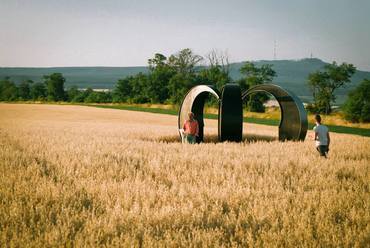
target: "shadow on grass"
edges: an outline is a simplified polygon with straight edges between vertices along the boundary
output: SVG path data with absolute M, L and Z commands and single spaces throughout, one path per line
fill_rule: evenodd
M 278 140 L 278 137 L 263 135 L 258 135 L 246 134 L 248 135 L 243 135 L 243 141 L 241 141 L 247 143 L 260 142 L 258 141 L 267 142 L 272 142 Z M 181 139 L 180 139 L 179 135 L 170 135 L 166 136 L 157 137 L 149 138 L 144 138 L 141 140 L 148 141 L 152 141 L 166 143 L 181 143 Z M 205 135 L 203 143 L 219 143 L 217 135 Z

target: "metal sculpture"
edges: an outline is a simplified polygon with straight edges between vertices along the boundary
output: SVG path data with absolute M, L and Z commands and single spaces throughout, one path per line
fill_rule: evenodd
M 219 137 L 219 141 L 231 141 L 238 142 L 242 141 L 243 125 L 243 112 L 242 105 L 241 90 L 239 84 L 226 84 L 223 88 L 221 98 L 219 105 L 218 126 Z
M 181 105 L 178 118 L 178 125 L 179 131 L 186 120 L 188 112 L 193 112 L 196 120 L 198 121 L 199 127 L 199 135 L 196 140 L 198 143 L 203 141 L 204 133 L 204 119 L 203 115 L 205 100 L 210 96 L 208 95 L 213 95 L 219 101 L 219 91 L 215 87 L 211 86 L 203 85 L 192 87 L 186 95 Z
M 259 92 L 263 92 L 268 93 L 274 96 L 278 102 L 280 106 L 281 112 L 281 118 L 279 126 L 279 140 L 299 140 L 303 141 L 305 139 L 308 127 L 307 114 L 302 103 L 299 98 L 289 91 L 284 89 L 279 86 L 271 84 L 260 84 L 262 85 L 257 85 L 251 88 L 242 94 L 243 101 L 245 101 L 249 95 Z
M 243 128 L 243 117 L 242 104 L 252 93 L 263 92 L 273 95 L 279 103 L 281 111 L 281 119 L 279 127 L 279 140 L 304 140 L 306 135 L 308 126 L 307 119 L 307 114 L 301 101 L 292 93 L 276 85 L 270 84 L 263 84 L 255 86 L 251 88 L 242 94 L 239 85 L 235 84 L 227 84 L 223 87 L 221 95 L 214 86 L 201 85 L 193 87 L 186 95 L 181 105 L 178 118 L 178 127 L 180 130 L 186 119 L 189 112 L 193 112 L 199 125 L 199 136 L 196 138 L 198 143 L 203 141 L 204 135 L 204 119 L 203 114 L 205 101 L 211 95 L 215 97 L 219 103 L 218 128 L 218 137 L 219 141 L 233 141 L 238 142 L 242 140 Z

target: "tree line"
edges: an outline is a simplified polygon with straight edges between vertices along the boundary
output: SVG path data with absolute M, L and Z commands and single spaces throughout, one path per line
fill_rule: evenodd
M 20 83 L 18 86 L 8 77 L 0 81 L 0 101 L 26 101 L 30 100 L 35 101 L 43 101 L 56 102 L 63 101 L 79 103 L 85 102 L 86 103 L 107 103 L 112 102 L 113 97 L 111 92 L 97 92 L 90 88 L 83 90 L 79 89 L 75 86 L 70 87 L 66 91 L 64 85 L 65 79 L 61 73 L 53 73 L 53 74 L 44 76 L 42 82 L 34 82 L 31 80 L 26 80 Z
M 9 78 L 0 79 L 0 101 L 16 101 L 20 100 L 47 101 L 65 101 L 79 103 L 164 103 L 179 105 L 188 90 L 193 87 L 200 84 L 212 85 L 220 90 L 226 83 L 238 83 L 243 91 L 253 86 L 264 83 L 271 83 L 277 75 L 272 65 L 267 64 L 257 67 L 253 62 L 245 62 L 240 70 L 242 78 L 234 82 L 230 76 L 228 57 L 226 53 L 215 50 L 203 57 L 194 53 L 191 49 L 184 49 L 168 57 L 158 53 L 148 60 L 149 72 L 129 76 L 118 80 L 113 91 L 95 91 L 90 88 L 83 90 L 73 86 L 66 90 L 64 86 L 65 79 L 61 73 L 54 73 L 43 77 L 42 82 L 34 82 L 30 80 L 26 80 L 17 85 Z M 313 94 L 313 103 L 307 106 L 308 111 L 315 113 L 331 114 L 332 110 L 332 105 L 335 101 L 335 90 L 348 84 L 356 69 L 352 64 L 343 63 L 339 65 L 334 62 L 327 65 L 321 70 L 311 73 L 308 78 L 307 83 Z M 347 101 L 343 108 L 347 119 L 354 122 L 370 122 L 369 87 L 369 80 L 365 79 L 356 90 L 350 93 Z M 256 93 L 247 100 L 246 107 L 253 112 L 264 112 L 265 108 L 263 103 L 270 98 L 264 93 Z M 206 66 L 201 64 L 205 62 Z

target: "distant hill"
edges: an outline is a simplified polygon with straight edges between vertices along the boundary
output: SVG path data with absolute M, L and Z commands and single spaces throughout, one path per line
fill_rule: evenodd
M 305 58 L 307 59 L 295 60 L 263 60 L 254 62 L 257 66 L 261 66 L 263 64 L 272 64 L 274 69 L 277 73 L 277 77 L 274 78 L 274 83 L 279 85 L 293 92 L 299 96 L 303 101 L 312 101 L 312 94 L 309 90 L 307 86 L 307 81 L 308 75 L 312 72 L 322 69 L 327 63 L 319 59 L 315 58 Z M 350 84 L 343 88 L 336 91 L 335 93 L 337 97 L 337 104 L 341 104 L 344 102 L 347 95 L 349 91 L 356 87 L 364 78 L 370 78 L 370 72 L 362 71 L 357 71 L 353 76 Z M 231 65 L 231 76 L 233 79 L 237 79 L 241 77 L 240 71 L 239 71 L 243 63 L 236 63 Z
M 19 83 L 24 80 L 30 79 L 36 82 L 42 80 L 42 76 L 57 72 L 62 73 L 66 79 L 66 87 L 75 85 L 82 89 L 87 87 L 103 89 L 112 89 L 116 83 L 118 79 L 141 72 L 145 73 L 149 72 L 147 67 L 66 67 L 44 68 L 0 68 L 0 79 L 8 76 L 17 83 Z M 299 96 L 305 101 L 310 101 L 312 97 L 310 92 L 306 84 L 308 74 L 312 72 L 320 69 L 327 63 L 319 59 L 313 58 L 312 59 L 290 60 L 269 60 L 253 61 L 259 66 L 263 64 L 272 64 L 274 69 L 277 73 L 274 83 L 290 90 Z M 352 83 L 345 88 L 341 89 L 336 92 L 338 104 L 343 103 L 348 92 L 350 90 L 357 86 L 360 81 L 365 78 L 370 78 L 370 72 L 361 71 L 357 71 L 352 79 Z M 238 79 L 242 76 L 239 71 L 244 62 L 230 64 L 230 75 L 234 80 Z

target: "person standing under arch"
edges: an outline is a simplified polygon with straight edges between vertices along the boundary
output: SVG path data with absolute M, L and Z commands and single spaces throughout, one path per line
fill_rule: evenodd
M 199 135 L 199 125 L 197 120 L 195 118 L 194 120 L 194 115 L 191 111 L 189 114 L 188 112 L 188 119 L 184 122 L 183 127 L 185 137 L 185 142 L 191 144 L 195 144 L 196 142 L 196 137 L 200 136 Z

